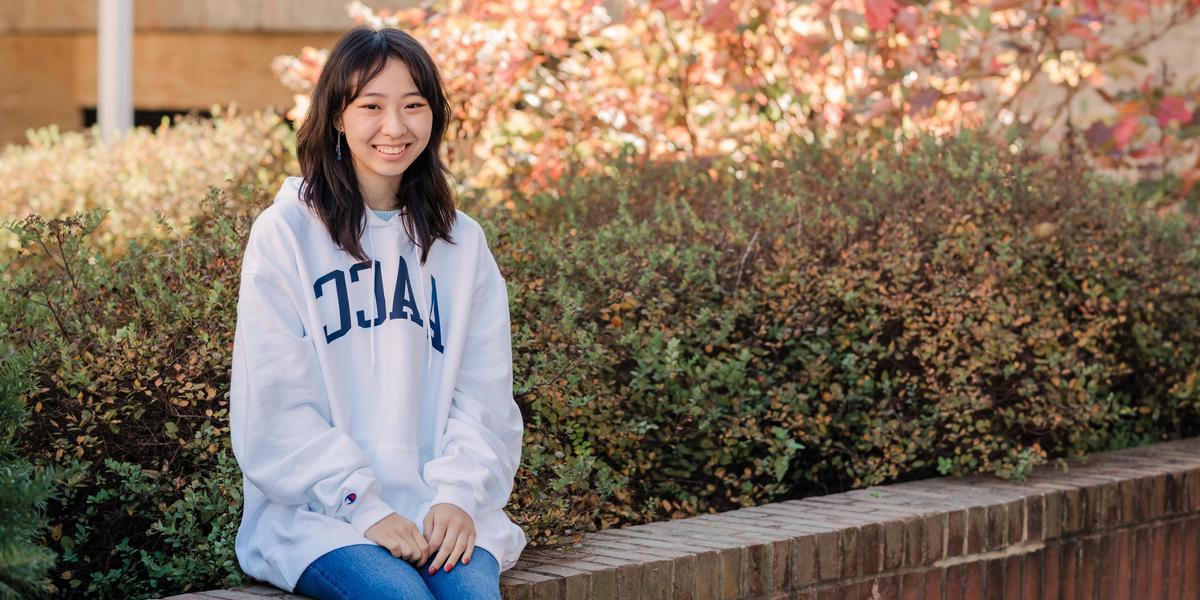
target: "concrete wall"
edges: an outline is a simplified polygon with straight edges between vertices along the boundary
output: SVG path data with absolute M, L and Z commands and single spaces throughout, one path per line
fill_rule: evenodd
M 277 108 L 282 111 L 292 106 L 292 93 L 277 80 L 269 66 L 275 56 L 297 53 L 303 46 L 328 47 L 353 24 L 346 13 L 344 0 L 208 0 L 204 2 L 181 2 L 177 0 L 135 0 L 134 97 L 135 109 L 176 111 L 205 110 L 216 104 L 235 103 L 243 109 Z M 0 145 L 24 142 L 26 130 L 56 124 L 63 130 L 78 130 L 84 125 L 84 108 L 95 108 L 97 92 L 96 33 L 96 0 L 4 0 L 0 2 Z M 380 10 L 412 6 L 415 0 L 372 0 L 369 5 Z
M 350 25 L 345 8 L 349 0 L 215 0 L 193 1 L 167 0 L 134 0 L 134 20 L 136 30 L 232 31 L 241 32 L 330 32 L 343 30 Z M 0 34 L 64 32 L 94 32 L 96 25 L 96 0 L 4 0 L 0 5 Z M 368 5 L 377 9 L 392 9 L 415 5 L 415 0 L 369 0 Z

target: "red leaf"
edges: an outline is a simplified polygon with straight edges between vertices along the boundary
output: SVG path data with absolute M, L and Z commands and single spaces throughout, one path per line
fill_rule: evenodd
M 906 6 L 895 15 L 893 20 L 899 30 L 903 32 L 910 38 L 915 39 L 919 34 L 918 26 L 921 20 L 921 16 L 918 10 L 912 6 Z
M 1131 142 L 1136 131 L 1138 121 L 1138 117 L 1130 115 L 1124 118 L 1115 126 L 1112 135 L 1117 150 L 1124 150 Z
M 716 32 L 728 31 L 736 28 L 738 21 L 738 17 L 731 5 L 731 0 L 721 0 L 709 8 L 701 18 L 699 23 L 706 29 Z
M 1192 116 L 1185 106 L 1183 98 L 1175 96 L 1169 96 L 1162 99 L 1159 103 L 1156 111 L 1156 115 L 1160 127 L 1165 127 L 1171 120 L 1176 120 L 1182 123 L 1188 123 L 1192 118 Z
M 866 0 L 866 18 L 868 25 L 872 30 L 881 31 L 886 30 L 889 25 L 900 8 L 896 0 Z

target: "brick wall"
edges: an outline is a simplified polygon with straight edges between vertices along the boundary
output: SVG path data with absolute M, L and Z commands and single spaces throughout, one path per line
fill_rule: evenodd
M 1092 456 L 1088 461 L 1070 461 L 1068 470 L 1041 467 L 1025 482 L 1016 483 L 981 477 L 931 479 L 589 534 L 575 547 L 550 550 L 530 549 L 501 579 L 505 598 L 512 600 L 619 599 L 641 598 L 724 599 L 1044 599 L 1200 599 L 1200 437 Z M 265 595 L 288 596 L 279 591 L 259 586 L 185 596 L 250 600 Z
M 1200 571 L 1200 438 L 1093 456 L 1088 462 L 1072 461 L 1067 472 L 1042 467 L 1025 483 L 1011 483 L 983 477 L 926 480 L 597 533 L 574 549 L 528 551 L 517 566 L 502 576 L 506 598 L 527 600 L 590 598 L 792 598 L 1017 599 L 1198 598 L 1197 576 Z

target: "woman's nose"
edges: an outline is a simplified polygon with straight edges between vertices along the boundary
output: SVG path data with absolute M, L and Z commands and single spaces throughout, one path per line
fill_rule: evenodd
M 408 130 L 402 116 L 398 112 L 390 111 L 388 115 L 385 119 L 383 129 L 386 134 L 396 137 L 404 136 Z

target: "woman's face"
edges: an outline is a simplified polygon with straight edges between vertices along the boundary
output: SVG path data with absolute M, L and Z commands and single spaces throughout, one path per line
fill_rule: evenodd
M 360 94 L 347 105 L 341 117 L 346 142 L 360 186 L 367 189 L 390 189 L 393 193 L 398 189 L 403 173 L 425 149 L 429 141 L 433 123 L 433 114 L 428 101 L 420 93 L 404 63 L 394 58 L 389 58 L 383 71 L 360 90 Z

